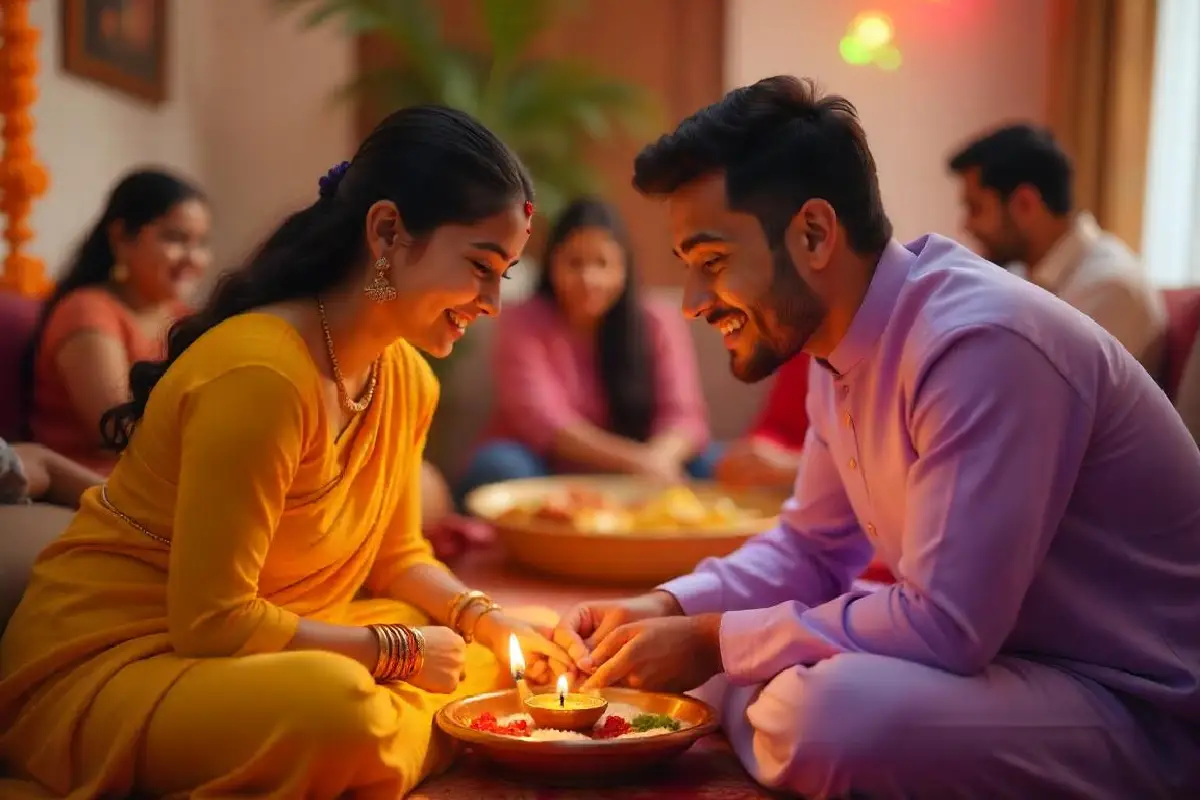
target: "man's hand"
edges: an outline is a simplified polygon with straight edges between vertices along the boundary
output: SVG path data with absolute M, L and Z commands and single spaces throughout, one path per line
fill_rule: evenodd
M 752 438 L 739 441 L 728 449 L 716 466 L 716 477 L 721 483 L 737 487 L 756 486 L 790 488 L 794 482 L 799 464 L 799 454 L 766 439 Z
M 706 614 L 693 617 L 669 617 L 651 618 L 622 625 L 603 638 L 588 657 L 578 663 L 580 670 L 592 673 L 582 686 L 583 690 L 597 689 L 616 684 L 642 690 L 683 692 L 695 689 L 723 670 L 720 649 L 720 614 Z
M 577 605 L 562 617 L 553 633 L 553 641 L 566 650 L 573 663 L 577 665 L 590 654 L 597 644 L 620 626 L 647 619 L 682 615 L 682 610 L 677 600 L 669 592 L 655 591 L 645 595 L 620 601 L 599 601 Z

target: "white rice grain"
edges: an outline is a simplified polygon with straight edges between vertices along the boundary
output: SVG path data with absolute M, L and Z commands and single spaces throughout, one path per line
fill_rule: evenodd
M 553 729 L 535 729 L 530 732 L 528 739 L 532 741 L 557 741 L 576 740 L 591 741 L 591 737 L 579 732 Z
M 498 726 L 507 726 L 523 720 L 530 728 L 530 734 L 527 738 L 532 741 L 592 740 L 590 736 L 579 732 L 551 729 L 537 729 L 531 716 L 524 713 L 517 713 L 498 718 L 497 722 Z M 633 719 L 643 713 L 639 707 L 628 704 L 613 703 L 608 706 L 605 713 L 594 728 L 599 731 L 611 715 L 623 718 L 627 723 L 631 723 Z M 645 738 L 672 732 L 664 727 L 645 731 L 633 731 L 605 741 L 612 741 L 618 739 Z M 686 723 L 680 720 L 681 728 L 691 727 Z

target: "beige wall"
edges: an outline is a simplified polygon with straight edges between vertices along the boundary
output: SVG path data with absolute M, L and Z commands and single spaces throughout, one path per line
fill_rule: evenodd
M 310 199 L 322 170 L 351 151 L 353 135 L 350 108 L 330 105 L 330 93 L 352 73 L 352 43 L 333 28 L 309 33 L 273 13 L 271 0 L 171 0 L 171 99 L 157 109 L 61 71 L 58 0 L 33 3 L 33 18 L 43 31 L 37 146 L 53 177 L 50 192 L 35 207 L 37 251 L 53 269 L 60 265 L 114 178 L 136 163 L 159 162 L 195 177 L 210 191 L 219 215 L 216 239 L 218 262 L 225 264 L 243 253 L 284 212 Z M 845 94 L 859 106 L 880 168 L 884 196 L 900 236 L 911 237 L 927 230 L 957 233 L 955 189 L 943 166 L 947 152 L 978 129 L 1012 117 L 1042 117 L 1044 94 L 1046 0 L 730 0 L 725 74 L 731 88 L 780 71 L 816 76 L 827 89 Z M 869 8 L 892 14 L 905 61 L 898 73 L 844 64 L 836 45 L 854 15 Z
M 160 162 L 192 175 L 208 189 L 217 211 L 216 247 L 219 264 L 228 264 L 248 248 L 286 211 L 312 200 L 322 171 L 351 151 L 354 125 L 350 108 L 329 106 L 329 95 L 353 70 L 353 46 L 335 30 L 307 33 L 270 12 L 271 0 L 173 0 L 171 100 L 156 110 L 62 73 L 58 65 L 58 0 L 38 0 L 33 16 L 44 32 L 37 142 L 54 184 L 36 210 L 37 250 L 54 268 L 62 262 L 113 179 L 135 163 Z M 885 200 L 900 236 L 909 238 L 930 230 L 953 235 L 958 231 L 955 186 L 943 168 L 948 151 L 979 129 L 1009 118 L 1043 115 L 1046 11 L 1044 0 L 730 0 L 725 79 L 730 87 L 782 72 L 818 77 L 827 89 L 845 94 L 858 105 L 880 168 Z M 480 376 L 486 374 L 488 326 L 473 334 L 471 351 L 450 369 L 432 450 L 437 461 L 452 467 L 459 463 L 488 412 Z M 733 437 L 743 430 L 767 386 L 743 387 L 728 376 L 727 356 L 711 332 L 694 327 L 715 434 Z M 897 73 L 845 65 L 837 53 L 838 42 L 855 13 L 870 8 L 892 14 L 906 63 Z
M 728 0 L 730 14 L 726 54 L 726 81 L 731 88 L 774 74 L 787 73 L 816 77 L 827 91 L 843 94 L 857 105 L 878 165 L 884 200 L 899 237 L 909 239 L 929 231 L 958 236 L 956 189 L 944 166 L 946 157 L 958 144 L 984 127 L 1015 118 L 1043 119 L 1044 113 L 1048 8 L 1046 0 Z M 844 63 L 837 45 L 856 15 L 866 10 L 884 11 L 892 18 L 904 65 L 894 73 Z
M 349 109 L 330 107 L 329 96 L 352 73 L 353 45 L 333 29 L 313 33 L 301 31 L 292 20 L 277 17 L 269 0 L 170 0 L 170 100 L 156 108 L 94 83 L 64 73 L 60 65 L 61 28 L 59 0 L 40 0 L 32 4 L 32 19 L 42 32 L 36 146 L 51 175 L 51 190 L 34 206 L 35 250 L 54 273 L 97 213 L 104 194 L 123 171 L 141 164 L 165 164 L 199 181 L 212 197 L 218 216 L 214 244 L 220 265 L 240 256 L 282 213 L 315 197 L 317 179 L 335 161 L 348 156 L 353 143 Z

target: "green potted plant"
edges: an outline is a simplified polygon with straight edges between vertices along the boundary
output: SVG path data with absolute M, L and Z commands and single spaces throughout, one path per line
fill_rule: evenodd
M 428 0 L 279 0 L 284 6 L 305 8 L 304 23 L 311 28 L 339 19 L 349 35 L 380 35 L 393 45 L 394 61 L 357 78 L 342 92 L 344 97 L 366 99 L 374 109 L 384 112 L 414 104 L 440 104 L 467 111 L 493 130 L 517 152 L 533 175 L 538 192 L 538 210 L 551 217 L 576 195 L 601 191 L 600 179 L 585 161 L 588 145 L 622 132 L 645 137 L 661 127 L 661 111 L 655 97 L 636 84 L 607 76 L 590 65 L 571 59 L 530 57 L 530 45 L 564 12 L 578 5 L 578 0 L 474 0 L 474 11 L 480 18 L 487 42 L 486 48 L 474 49 L 449 42 L 437 4 Z

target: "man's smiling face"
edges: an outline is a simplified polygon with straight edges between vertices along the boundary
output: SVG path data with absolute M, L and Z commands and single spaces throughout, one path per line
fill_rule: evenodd
M 687 265 L 683 309 L 688 317 L 701 317 L 720 330 L 731 359 L 731 369 L 736 378 L 748 383 L 763 380 L 800 351 L 825 317 L 825 305 L 801 276 L 800 267 L 782 241 L 772 247 L 757 216 L 729 209 L 724 174 L 712 174 L 683 185 L 667 199 L 675 254 Z

